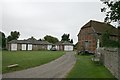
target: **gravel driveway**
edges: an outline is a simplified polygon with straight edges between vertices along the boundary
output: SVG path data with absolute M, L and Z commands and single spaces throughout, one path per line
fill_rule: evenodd
M 66 54 L 59 58 L 51 62 L 37 67 L 31 68 L 25 70 L 17 71 L 9 73 L 3 74 L 3 78 L 65 78 L 65 77 L 70 70 L 71 70 L 74 65 L 76 61 L 76 59 L 74 55 L 75 52 L 66 52 Z

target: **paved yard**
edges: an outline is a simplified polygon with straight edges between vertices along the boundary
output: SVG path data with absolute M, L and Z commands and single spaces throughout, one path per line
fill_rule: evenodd
M 20 71 L 18 71 L 10 73 L 3 74 L 3 78 L 64 78 L 67 74 L 72 68 L 76 61 L 74 54 L 74 52 L 66 52 L 66 54 L 59 58 L 51 62 L 38 67 L 28 69 Z

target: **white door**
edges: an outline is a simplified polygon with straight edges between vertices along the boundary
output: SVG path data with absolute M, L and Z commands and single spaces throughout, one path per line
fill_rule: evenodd
M 69 47 L 69 51 L 73 51 L 73 46 L 71 44 Z
M 11 51 L 16 51 L 17 49 L 17 44 L 11 44 Z
M 28 44 L 28 50 L 32 50 L 32 44 Z
M 64 46 L 64 51 L 69 51 L 69 46 L 67 45 Z
M 73 51 L 73 46 L 69 45 L 65 45 L 64 47 L 64 51 Z
M 50 50 L 52 47 L 52 45 L 47 45 L 47 50 Z
M 22 44 L 22 50 L 26 50 L 26 44 Z

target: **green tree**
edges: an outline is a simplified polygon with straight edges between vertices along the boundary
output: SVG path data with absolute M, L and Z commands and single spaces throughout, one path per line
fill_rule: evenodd
M 7 37 L 7 41 L 16 40 L 19 38 L 20 34 L 19 32 L 15 31 L 11 31 L 10 35 Z
M 118 22 L 118 41 L 120 40 L 120 37 L 119 34 L 120 34 L 120 0 L 101 0 L 103 2 L 103 4 L 105 4 L 105 7 L 101 8 L 101 12 L 105 12 L 106 13 L 105 22 L 109 22 L 110 23 L 110 22 Z M 118 45 L 119 44 L 120 47 L 120 42 L 110 41 L 114 43 L 115 46 L 117 44 Z M 112 44 L 110 43 L 110 44 Z M 118 44 L 117 43 L 118 43 Z
M 70 43 L 73 43 L 73 39 L 72 40 L 71 38 Z
M 32 35 L 31 38 L 26 39 L 28 40 L 36 40 Z
M 101 12 L 105 12 L 106 13 L 105 22 L 111 22 L 111 21 L 115 22 L 120 22 L 120 0 L 101 0 L 103 3 L 104 4 L 107 6 L 105 8 L 104 6 L 101 10 Z M 120 23 L 119 23 L 119 24 L 120 24 Z
M 102 46 L 105 46 L 103 47 L 108 46 L 109 42 L 109 38 L 110 34 L 107 30 L 106 32 L 102 34 Z
M 62 37 L 61 41 L 69 41 L 70 42 L 69 36 L 71 35 L 69 34 L 63 34 Z
M 105 47 L 120 47 L 120 43 L 117 41 L 110 39 L 110 31 L 106 31 L 106 32 L 102 34 L 102 46 Z
M 47 34 L 44 38 L 44 40 L 48 41 L 49 42 L 54 44 L 55 43 L 59 42 L 59 40 L 55 37 L 48 35 Z
M 5 34 L 2 32 L 0 32 L 0 46 L 1 48 L 5 48 L 6 46 L 6 41 Z

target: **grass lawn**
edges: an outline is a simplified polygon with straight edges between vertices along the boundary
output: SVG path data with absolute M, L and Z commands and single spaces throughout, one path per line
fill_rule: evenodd
M 88 55 L 90 56 L 81 55 L 77 56 L 79 55 L 76 55 L 77 59 L 77 61 L 75 65 L 68 75 L 67 78 L 114 78 L 114 76 L 112 76 L 112 74 L 107 70 L 109 69 L 107 69 L 102 65 L 98 65 L 91 61 L 92 56 Z
M 0 73 L 2 73 L 2 50 L 0 50 Z
M 64 54 L 64 52 L 60 51 L 3 51 L 2 54 L 2 73 L 13 72 L 11 71 L 21 70 L 37 66 L 40 66 L 41 65 L 49 62 L 56 59 Z M 19 64 L 19 66 L 17 67 L 11 68 L 7 68 L 8 64 L 9 65 L 11 64 Z

